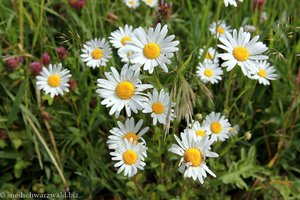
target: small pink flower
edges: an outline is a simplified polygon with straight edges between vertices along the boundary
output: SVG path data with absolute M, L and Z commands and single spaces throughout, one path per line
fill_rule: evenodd
M 8 70 L 13 70 L 17 68 L 18 66 L 19 68 L 19 65 L 23 63 L 24 60 L 23 59 L 21 56 L 14 57 L 10 57 L 10 55 L 7 55 L 6 58 L 9 58 L 5 61 L 6 67 L 7 65 Z
M 82 9 L 84 7 L 85 3 L 85 1 L 83 0 L 68 0 L 69 5 L 73 8 L 76 9 Z
M 44 53 L 44 55 L 43 53 L 41 57 L 42 63 L 46 66 L 48 66 L 50 63 L 51 62 L 51 58 L 49 54 L 48 53 Z
M 253 10 L 257 9 L 260 10 L 261 10 L 263 6 L 266 2 L 266 0 L 253 0 Z
M 66 59 L 68 53 L 66 49 L 64 48 L 66 47 L 61 46 L 56 49 L 58 54 L 59 58 L 63 60 Z
M 41 70 L 42 70 L 42 66 L 40 62 L 36 61 L 32 62 L 30 65 L 30 69 L 32 74 L 36 75 L 40 74 Z

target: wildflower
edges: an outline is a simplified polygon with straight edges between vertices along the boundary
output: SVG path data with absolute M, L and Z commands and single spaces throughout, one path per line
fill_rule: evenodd
M 238 33 L 236 29 L 233 30 L 233 35 L 226 33 L 224 37 L 220 37 L 219 40 L 224 44 L 220 44 L 217 46 L 223 49 L 228 52 L 219 54 L 219 55 L 225 62 L 220 66 L 227 67 L 227 71 L 231 70 L 237 65 L 239 65 L 246 76 L 250 77 L 251 73 L 253 74 L 258 72 L 256 61 L 268 59 L 269 57 L 261 54 L 268 49 L 266 45 L 261 42 L 257 42 L 260 36 L 256 36 L 250 40 L 250 33 L 244 31 L 241 27 Z
M 196 140 L 194 135 L 191 132 L 185 131 L 181 133 L 181 141 L 175 134 L 174 136 L 176 140 L 179 145 L 173 144 L 169 150 L 171 152 L 181 156 L 179 167 L 179 172 L 184 173 L 184 178 L 191 178 L 194 180 L 198 180 L 202 185 L 204 182 L 204 180 L 207 176 L 207 172 L 214 177 L 216 176 L 208 167 L 205 162 L 207 157 L 218 157 L 218 154 L 210 151 L 211 147 L 210 147 L 213 141 L 208 140 L 208 135 L 199 140 Z
M 124 143 L 124 139 L 128 141 L 129 143 L 130 139 L 132 139 L 134 143 L 138 143 L 141 139 L 143 144 L 145 144 L 145 140 L 143 140 L 142 136 L 149 130 L 149 126 L 142 129 L 141 128 L 143 124 L 143 120 L 139 120 L 137 124 L 135 124 L 134 118 L 130 118 L 125 121 L 125 124 L 123 124 L 119 121 L 117 122 L 118 126 L 110 130 L 111 135 L 108 136 L 109 140 L 107 142 L 109 149 L 115 149 L 117 148 Z
M 158 4 L 158 0 L 142 0 L 144 3 L 150 7 L 156 7 Z
M 245 132 L 244 136 L 245 140 L 250 140 L 252 136 L 252 133 L 250 131 L 246 131 L 248 132 Z
M 224 3 L 227 8 L 228 6 L 229 5 L 234 5 L 232 6 L 237 7 L 237 0 L 224 0 Z M 238 0 L 241 2 L 243 2 L 243 0 Z
M 83 8 L 85 4 L 85 0 L 68 0 L 69 5 L 73 8 L 76 9 L 82 9 Z
M 264 0 L 253 0 L 253 5 L 252 3 L 253 7 L 253 10 L 257 10 L 256 9 L 260 11 L 264 5 L 266 1 Z
M 205 54 L 204 61 L 202 62 L 218 63 L 219 63 L 218 57 L 218 53 L 215 48 L 210 47 Z M 199 51 L 198 59 L 199 58 L 200 60 L 204 52 L 204 50 L 202 47 Z
M 166 3 L 165 4 L 164 0 L 160 0 L 160 2 L 158 8 L 159 17 L 166 21 L 171 17 L 172 13 L 172 2 Z M 160 19 L 159 20 L 160 22 Z
M 83 45 L 81 57 L 83 62 L 86 62 L 86 65 L 90 67 L 95 68 L 101 66 L 106 66 L 106 62 L 107 63 L 109 58 L 111 58 L 112 51 L 108 43 L 109 42 L 106 42 L 104 38 L 102 39 L 97 39 L 95 38 L 94 40 L 90 40 L 88 41 Z
M 64 69 L 63 71 L 61 63 L 58 64 L 54 64 L 53 67 L 51 63 L 49 66 L 49 69 L 48 69 L 44 67 L 43 68 L 39 76 L 36 77 L 37 81 L 36 83 L 38 88 L 44 90 L 45 93 L 48 94 L 50 93 L 51 98 L 59 94 L 63 96 L 65 92 L 69 92 L 68 86 L 69 87 L 68 81 L 71 76 L 71 75 L 68 70 Z
M 205 129 L 200 123 L 201 122 L 195 121 L 194 121 L 190 124 L 189 124 L 187 128 L 192 130 L 195 134 L 197 138 L 202 138 L 206 136 L 207 135 L 207 131 Z
M 259 83 L 265 85 L 270 85 L 270 81 L 268 80 L 276 80 L 277 75 L 275 70 L 273 66 L 270 66 L 270 63 L 267 63 L 267 61 L 261 61 L 257 63 L 258 68 L 258 72 L 250 77 L 253 79 L 259 80 L 258 81 Z
M 133 52 L 133 51 L 128 48 L 124 47 L 121 47 L 118 51 L 118 56 L 120 57 L 122 62 L 126 63 L 130 62 Z
M 209 29 L 210 32 L 217 37 L 221 37 L 220 36 L 225 34 L 227 31 L 227 33 L 231 32 L 231 28 L 230 25 L 226 25 L 225 21 L 224 20 L 220 20 L 216 22 L 212 22 L 214 23 L 210 24 Z
M 152 74 L 155 67 L 160 66 L 165 72 L 169 72 L 166 64 L 172 64 L 170 59 L 178 49 L 176 46 L 179 44 L 179 41 L 171 41 L 176 37 L 173 35 L 166 37 L 168 30 L 167 25 L 165 25 L 161 28 L 160 22 L 155 28 L 156 29 L 150 28 L 148 29 L 147 34 L 144 29 L 140 27 L 135 30 L 134 33 L 135 37 L 133 37 L 131 42 L 128 42 L 127 47 L 134 52 L 131 58 L 131 63 L 137 63 L 143 65 L 144 70 L 148 70 L 149 73 Z
M 135 9 L 139 6 L 140 3 L 139 0 L 124 0 L 127 7 Z
M 198 77 L 205 83 L 209 82 L 212 84 L 218 83 L 220 79 L 221 81 L 222 79 L 221 75 L 223 74 L 223 70 L 219 67 L 218 68 L 218 64 L 206 62 L 205 61 L 202 65 L 200 62 L 198 67 L 197 65 L 197 70 L 196 72 Z
M 6 59 L 5 63 L 8 69 L 9 70 L 13 70 L 20 66 L 23 62 L 23 58 L 20 56 L 18 56 L 12 57 L 8 55 L 6 56 L 5 57 L 5 61 Z
M 40 74 L 41 70 L 42 70 L 42 66 L 40 62 L 36 61 L 32 62 L 30 65 L 30 69 L 32 74 L 36 75 Z
M 143 113 L 151 113 L 151 117 L 153 118 L 153 124 L 156 125 L 157 121 L 162 124 L 166 125 L 169 120 L 172 121 L 174 118 L 174 109 L 171 108 L 175 106 L 175 103 L 171 101 L 170 95 L 163 90 L 162 90 L 158 93 L 157 89 L 153 89 L 153 94 L 149 93 L 148 94 L 149 100 L 145 101 Z
M 230 127 L 229 131 L 229 135 L 232 136 L 233 135 L 237 135 L 239 131 L 240 128 L 239 125 L 235 125 L 231 127 Z
M 260 18 L 259 22 L 262 24 L 263 23 L 268 19 L 267 16 L 266 12 L 262 12 L 260 16 Z
M 117 161 L 117 163 L 113 165 L 115 166 L 113 167 L 119 168 L 117 172 L 119 174 L 123 171 L 124 171 L 124 175 L 130 177 L 134 176 L 137 172 L 138 169 L 143 170 L 146 165 L 144 161 L 145 157 L 147 157 L 146 150 L 147 152 L 147 147 L 140 143 L 137 143 L 132 140 L 134 139 L 130 139 L 130 141 L 126 140 L 124 140 L 124 145 L 119 145 L 119 146 L 115 151 L 110 153 L 111 156 L 113 161 Z
M 231 126 L 227 119 L 223 116 L 221 116 L 221 113 L 217 113 L 213 112 L 206 116 L 206 117 L 203 123 L 203 126 L 207 132 L 207 134 L 211 134 L 211 137 L 212 141 L 225 141 L 225 139 L 228 139 L 228 133 Z
M 97 83 L 98 88 L 96 92 L 98 93 L 100 97 L 105 99 L 101 103 L 102 105 L 106 105 L 106 107 L 111 107 L 109 114 L 111 115 L 115 113 L 115 115 L 117 118 L 124 107 L 129 118 L 131 115 L 131 110 L 135 113 L 142 109 L 142 103 L 148 99 L 141 93 L 147 89 L 154 87 L 148 84 L 143 84 L 139 79 L 140 72 L 139 68 L 137 69 L 131 68 L 126 64 L 122 69 L 120 74 L 114 67 L 111 67 L 111 73 L 106 72 L 105 75 L 107 79 L 97 79 L 98 85 Z
M 111 36 L 109 37 L 110 41 L 115 48 L 119 48 L 123 47 L 128 43 L 126 42 L 131 41 L 133 29 L 133 27 L 126 24 L 124 29 L 121 27 L 119 27 L 119 30 L 117 30 L 111 33 Z
M 66 58 L 68 54 L 67 49 L 66 51 L 65 47 L 61 46 L 56 49 L 56 50 L 59 57 L 59 58 L 63 60 L 66 59 Z
M 51 62 L 51 58 L 49 54 L 47 53 L 43 53 L 45 54 L 42 54 L 41 58 L 42 62 L 45 66 L 48 66 Z

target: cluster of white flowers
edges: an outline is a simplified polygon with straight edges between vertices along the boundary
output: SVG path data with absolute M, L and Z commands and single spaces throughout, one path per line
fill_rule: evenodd
M 224 141 L 230 137 L 237 134 L 239 130 L 239 125 L 232 126 L 226 118 L 219 113 L 213 112 L 207 115 L 202 124 L 198 121 L 194 121 L 190 124 L 187 127 L 181 134 L 181 139 L 174 135 L 176 140 L 178 144 L 173 144 L 169 150 L 170 151 L 182 157 L 181 158 L 179 164 L 179 171 L 184 174 L 184 178 L 191 178 L 194 180 L 199 180 L 202 185 L 204 180 L 207 176 L 206 171 L 215 178 L 216 176 L 208 167 L 205 161 L 207 157 L 218 157 L 218 154 L 211 152 L 211 145 L 215 142 L 220 141 Z
M 136 9 L 140 4 L 140 0 L 124 0 L 124 4 L 125 3 L 127 7 L 134 9 Z M 158 4 L 158 0 L 142 0 L 142 2 L 144 2 L 147 6 L 152 7 L 152 8 L 157 6 Z
M 271 80 L 275 80 L 277 76 L 276 72 L 274 67 L 267 62 L 268 56 L 262 54 L 267 51 L 266 45 L 261 42 L 258 42 L 259 36 L 255 36 L 252 40 L 249 32 L 245 32 L 243 28 L 240 28 L 238 32 L 235 28 L 232 32 L 230 25 L 228 27 L 222 19 L 220 21 L 212 23 L 209 28 L 209 31 L 218 38 L 221 43 L 217 45 L 217 46 L 227 52 L 224 53 L 218 53 L 217 50 L 211 47 L 202 49 L 200 49 L 199 54 L 199 59 L 204 58 L 204 62 L 200 62 L 196 72 L 199 78 L 205 83 L 209 82 L 212 84 L 218 83 L 222 79 L 223 71 L 221 67 L 226 67 L 226 71 L 231 71 L 236 65 L 240 66 L 244 75 L 251 79 L 258 80 L 259 84 L 269 85 Z M 224 61 L 220 68 L 219 61 L 219 57 Z

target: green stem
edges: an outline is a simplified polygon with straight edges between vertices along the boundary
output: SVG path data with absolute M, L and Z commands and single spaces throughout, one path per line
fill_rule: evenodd
M 40 141 L 44 147 L 46 151 L 53 163 L 58 172 L 60 177 L 61 177 L 62 181 L 63 181 L 64 187 L 67 187 L 67 183 L 62 171 L 59 166 L 56 160 L 52 154 L 51 151 L 47 145 L 45 141 L 36 127 L 33 122 L 30 118 L 29 116 L 25 115 L 26 118 L 29 124 Z

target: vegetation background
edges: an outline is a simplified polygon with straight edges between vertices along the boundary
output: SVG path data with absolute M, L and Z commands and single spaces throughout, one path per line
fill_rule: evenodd
M 226 8 L 222 0 L 170 0 L 173 4 L 171 17 L 164 21 L 155 9 L 142 4 L 135 10 L 130 9 L 120 0 L 86 0 L 83 9 L 73 9 L 66 0 L 0 0 L 0 7 L 0 94 L 0 192 L 13 193 L 25 192 L 46 193 L 55 193 L 68 190 L 79 194 L 80 199 L 280 199 L 300 199 L 300 149 L 299 94 L 300 72 L 299 68 L 300 36 L 300 0 L 268 0 L 260 10 L 254 9 L 252 0 L 244 0 L 237 8 L 230 6 Z M 149 148 L 146 168 L 131 179 L 116 174 L 106 143 L 109 130 L 116 125 L 116 119 L 108 115 L 108 110 L 100 104 L 100 99 L 96 93 L 96 79 L 104 76 L 104 72 L 109 70 L 109 66 L 115 66 L 119 69 L 123 66 L 115 50 L 113 57 L 107 66 L 93 70 L 85 66 L 80 60 L 81 45 L 87 40 L 97 37 L 107 37 L 120 26 L 128 25 L 147 27 L 155 25 L 159 19 L 169 26 L 169 30 L 180 42 L 180 50 L 174 59 L 167 76 L 158 68 L 153 76 L 143 72 L 142 80 L 172 92 L 176 86 L 180 94 L 174 99 L 177 103 L 177 114 L 182 117 L 186 112 L 184 105 L 193 105 L 193 117 L 198 119 L 213 111 L 224 113 L 230 120 L 232 124 L 239 124 L 241 128 L 239 134 L 222 143 L 213 146 L 213 150 L 221 156 L 217 159 L 208 159 L 208 166 L 216 173 L 217 178 L 208 177 L 203 185 L 183 177 L 178 171 L 178 157 L 167 151 L 171 144 L 175 142 L 173 134 L 179 134 L 186 126 L 185 118 L 178 118 L 170 127 L 169 134 L 164 138 L 164 126 L 153 126 L 149 115 L 140 114 L 134 117 L 143 119 L 151 129 L 145 136 Z M 198 49 L 206 45 L 216 46 L 217 42 L 208 31 L 208 25 L 219 19 L 223 19 L 235 29 L 248 24 L 254 25 L 257 30 L 251 35 L 261 35 L 261 39 L 269 48 L 269 62 L 275 66 L 279 77 L 267 87 L 247 78 L 238 70 L 232 75 L 225 73 L 220 84 L 204 86 L 194 74 L 195 68 L 200 60 L 198 56 Z M 51 55 L 51 63 L 62 62 L 63 66 L 70 70 L 77 85 L 72 91 L 64 96 L 51 99 L 36 89 L 34 76 L 31 72 L 29 66 L 31 62 L 38 60 L 45 51 Z M 7 56 L 22 56 L 23 62 L 16 68 L 10 71 L 6 65 Z M 67 58 L 62 59 L 56 51 L 57 46 L 65 46 L 68 50 Z M 267 20 L 261 24 L 259 19 L 262 12 L 266 12 Z M 121 116 L 119 120 L 123 121 L 125 116 Z

